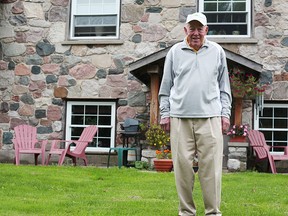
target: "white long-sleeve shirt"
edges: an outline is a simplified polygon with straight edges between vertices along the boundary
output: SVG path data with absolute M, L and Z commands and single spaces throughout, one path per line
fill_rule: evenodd
M 232 99 L 231 94 L 229 78 L 225 53 L 222 47 L 216 43 L 205 39 L 205 42 L 201 48 L 196 52 L 191 49 L 187 44 L 185 40 L 172 46 L 167 55 L 165 61 L 162 81 L 159 92 L 160 110 L 161 118 L 168 117 L 191 118 L 205 118 L 217 116 L 224 116 L 229 118 L 231 114 L 231 103 Z

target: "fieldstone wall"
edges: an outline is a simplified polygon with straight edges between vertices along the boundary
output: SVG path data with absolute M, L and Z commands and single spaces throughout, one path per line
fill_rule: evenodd
M 128 117 L 148 120 L 149 89 L 128 73 L 128 64 L 136 60 L 168 46 L 184 37 L 183 27 L 187 14 L 195 11 L 196 4 L 186 0 L 178 1 L 144 1 L 122 0 L 120 33 L 123 44 L 98 45 L 96 40 L 94 44 L 82 45 L 64 45 L 63 43 L 67 38 L 69 1 L 49 0 L 39 0 L 35 1 L 25 0 L 2 0 L 0 6 L 0 121 L 1 149 L 12 149 L 13 128 L 18 125 L 26 123 L 37 127 L 37 133 L 41 139 L 48 139 L 63 138 L 65 103 L 65 98 L 111 98 L 118 99 L 117 116 L 118 123 Z M 122 142 L 118 137 L 117 142 Z
M 228 156 L 227 167 L 228 171 L 232 172 L 241 171 L 245 171 L 247 170 L 248 152 L 249 144 L 245 142 L 241 143 L 242 142 L 228 142 Z
M 64 45 L 63 42 L 67 40 L 69 0 L 1 0 L 0 9 L 0 140 L 1 149 L 12 149 L 13 128 L 19 124 L 28 123 L 37 127 L 39 136 L 46 139 L 63 138 L 65 98 L 118 98 L 117 119 L 120 123 L 127 117 L 139 117 L 148 120 L 149 90 L 128 73 L 128 65 L 132 62 L 155 52 L 183 39 L 184 35 L 183 28 L 187 14 L 197 11 L 197 0 L 122 0 L 121 14 L 120 38 L 124 44 L 96 44 L 76 44 Z M 265 99 L 278 100 L 288 100 L 288 2 L 284 0 L 271 1 L 270 5 L 261 0 L 255 0 L 253 4 L 254 10 L 254 24 L 253 33 L 258 43 L 229 43 L 221 44 L 226 48 L 263 65 L 263 72 L 260 79 L 264 82 L 270 81 L 271 85 L 265 94 Z M 247 105 L 245 112 L 251 116 L 252 110 Z

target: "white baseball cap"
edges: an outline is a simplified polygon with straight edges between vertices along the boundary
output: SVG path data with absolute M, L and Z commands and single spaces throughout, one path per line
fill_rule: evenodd
M 188 23 L 194 20 L 198 21 L 204 26 L 208 25 L 207 24 L 207 19 L 205 15 L 199 12 L 191 14 L 190 14 L 187 16 L 186 23 Z

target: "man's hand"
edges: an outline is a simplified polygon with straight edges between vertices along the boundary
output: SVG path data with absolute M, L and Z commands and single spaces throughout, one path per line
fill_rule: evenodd
M 230 119 L 226 117 L 222 117 L 222 133 L 225 134 L 228 132 L 230 125 Z
M 170 117 L 164 117 L 166 118 L 162 118 L 160 121 L 160 125 L 163 130 L 167 132 L 170 132 Z

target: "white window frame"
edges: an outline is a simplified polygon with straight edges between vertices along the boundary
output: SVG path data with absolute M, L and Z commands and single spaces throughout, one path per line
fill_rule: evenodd
M 252 19 L 251 20 L 252 15 L 252 11 L 251 0 L 240 0 L 235 2 L 238 2 L 236 3 L 246 2 L 246 22 L 242 23 L 237 23 L 233 22 L 229 23 L 225 22 L 220 22 L 216 24 L 211 22 L 210 23 L 208 18 L 207 22 L 209 23 L 207 25 L 211 27 L 211 30 L 213 25 L 219 25 L 226 26 L 224 25 L 246 24 L 247 26 L 247 34 L 243 35 L 239 34 L 240 35 L 234 34 L 236 35 L 231 34 L 227 35 L 221 34 L 214 34 L 212 30 L 211 34 L 209 31 L 207 37 L 220 38 L 249 38 L 251 37 Z M 205 0 L 199 0 L 199 12 L 201 12 L 205 14 L 212 13 L 223 13 L 225 12 L 215 11 L 204 11 L 204 4 Z M 221 0 L 212 0 L 214 1 L 209 1 L 209 3 L 227 3 L 230 1 L 228 0 L 225 1 Z M 232 12 L 232 11 L 228 13 L 238 13 L 240 12 Z M 236 1 L 230 0 L 231 4 L 232 3 Z M 242 11 L 239 13 L 243 13 Z
M 274 146 L 274 142 L 282 142 L 280 141 L 276 141 L 273 139 L 274 133 L 279 131 L 288 133 L 288 129 L 287 125 L 286 128 L 273 128 L 275 127 L 269 128 L 261 128 L 259 123 L 260 121 L 260 119 L 270 119 L 274 120 L 274 118 L 283 119 L 283 118 L 271 116 L 272 117 L 262 117 L 260 111 L 258 110 L 257 109 L 256 105 L 254 105 L 254 114 L 255 112 L 254 119 L 254 129 L 265 133 L 265 131 L 271 131 L 272 133 L 272 140 L 268 140 L 268 139 L 266 136 L 265 138 L 267 142 L 272 144 L 272 146 Z M 283 103 L 264 103 L 263 105 L 263 109 L 268 108 L 273 108 L 271 109 L 277 108 L 281 108 L 288 109 L 288 105 Z M 286 146 L 288 145 L 288 135 L 287 138 L 286 143 L 285 141 L 281 141 L 283 142 L 283 145 L 281 143 L 281 146 Z M 278 152 L 271 151 L 271 154 L 284 154 L 284 152 Z M 285 118 L 288 122 L 288 117 L 286 118 Z M 274 114 L 274 111 L 273 112 Z
M 86 127 L 89 125 L 72 125 L 71 120 L 72 110 L 72 106 L 75 105 L 81 105 L 104 106 L 111 106 L 111 120 L 110 125 L 97 125 L 98 129 L 98 132 L 101 131 L 101 128 L 110 128 L 111 130 L 110 143 L 110 147 L 114 147 L 115 145 L 115 135 L 116 131 L 115 127 L 116 123 L 116 102 L 109 101 L 105 102 L 95 101 L 67 101 L 66 122 L 66 140 L 72 140 L 71 135 L 71 128 L 74 127 Z M 90 147 L 88 146 L 85 151 L 86 152 L 92 152 L 90 153 L 97 152 L 107 152 L 109 151 L 109 147 Z M 97 132 L 95 136 L 96 142 L 98 142 L 99 137 L 101 140 L 101 138 Z
M 87 39 L 85 40 L 98 39 L 119 39 L 120 23 L 120 12 L 121 0 L 115 0 L 115 4 L 116 10 L 115 8 L 115 13 L 107 12 L 103 11 L 104 6 L 103 6 L 106 0 L 100 0 L 103 8 L 100 7 L 101 10 L 102 8 L 102 12 L 97 13 L 90 10 L 91 11 L 79 12 L 77 14 L 77 8 L 79 8 L 79 5 L 77 5 L 77 1 L 84 5 L 85 1 L 87 2 L 86 6 L 92 9 L 91 5 L 94 0 L 71 0 L 70 27 L 70 39 L 75 39 L 80 40 Z M 75 22 L 75 16 L 90 16 L 88 15 L 93 16 L 101 15 L 99 16 L 111 15 L 115 15 L 116 17 L 116 35 L 114 36 L 86 36 L 78 37 L 74 36 Z M 108 24 L 105 26 L 109 26 Z M 107 1 L 106 4 L 108 4 Z

